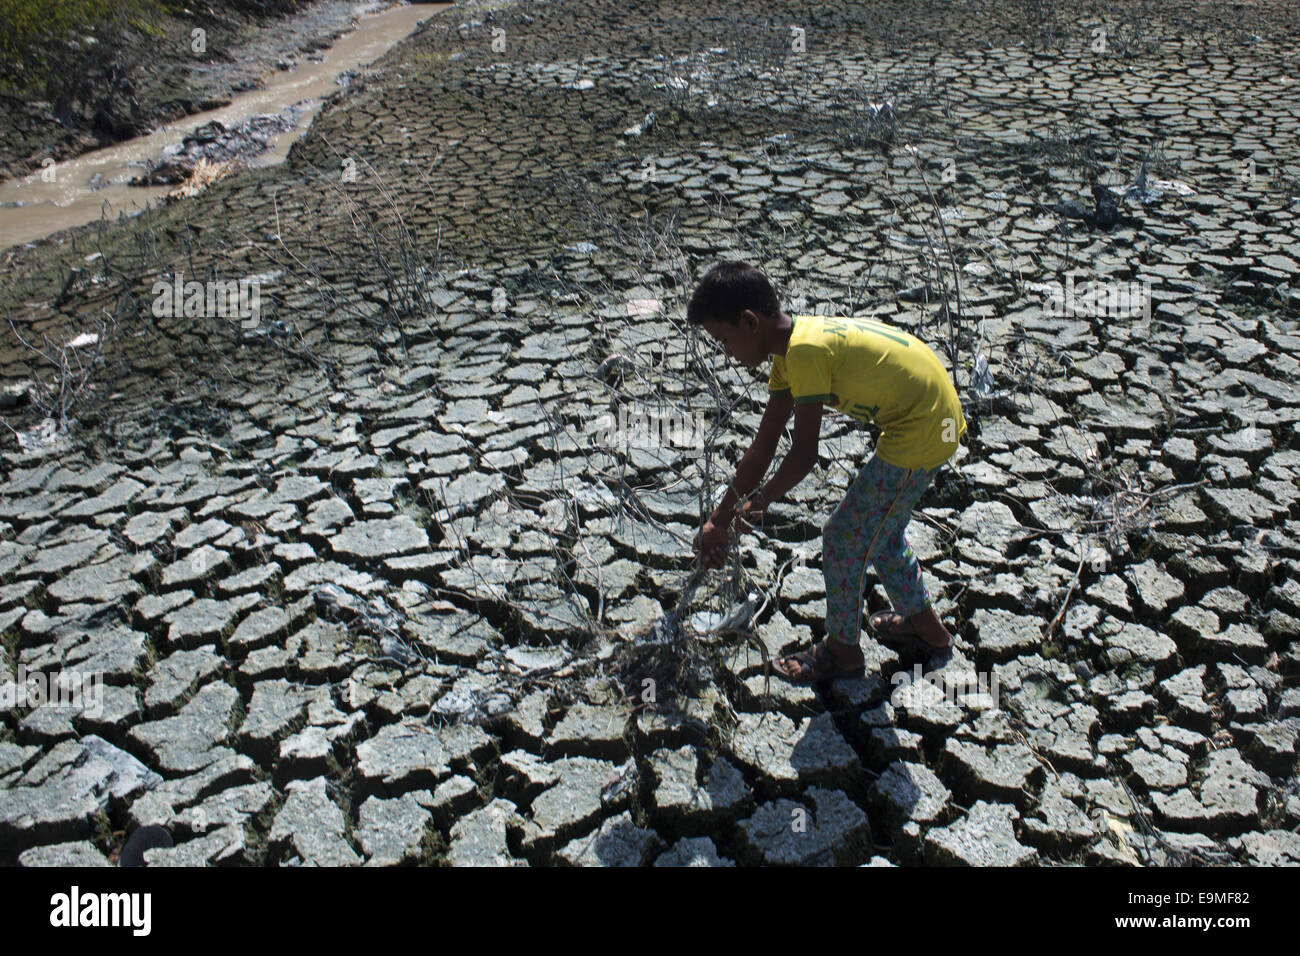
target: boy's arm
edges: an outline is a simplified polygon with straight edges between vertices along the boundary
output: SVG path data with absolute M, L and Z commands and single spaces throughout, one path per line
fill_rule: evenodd
M 794 411 L 794 428 L 791 447 L 777 471 L 758 493 L 756 505 L 751 507 L 750 511 L 764 511 L 768 504 L 779 500 L 809 473 L 817 459 L 823 406 L 820 401 L 799 404 Z
M 708 523 L 716 526 L 729 527 L 734 516 L 737 504 L 757 486 L 766 473 L 774 457 L 782 431 L 794 407 L 792 395 L 785 393 L 771 395 L 750 448 L 738 464 L 735 478 L 727 489 L 722 500 L 714 510 Z

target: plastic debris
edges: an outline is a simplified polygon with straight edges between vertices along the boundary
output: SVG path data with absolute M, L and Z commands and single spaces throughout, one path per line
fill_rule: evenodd
M 994 380 L 986 357 L 980 354 L 975 360 L 971 376 L 970 389 L 974 397 L 981 399 L 990 397 L 994 390 Z
M 61 430 L 53 419 L 47 418 L 32 428 L 17 435 L 19 445 L 23 453 L 31 453 L 57 444 L 66 437 L 66 430 Z
M 634 760 L 630 758 L 627 761 L 606 777 L 603 783 L 601 794 L 602 803 L 607 805 L 615 801 L 623 794 L 629 791 L 637 781 L 638 771 Z
M 1196 196 L 1196 190 L 1187 183 L 1176 180 L 1148 180 L 1146 163 L 1144 161 L 1134 184 L 1128 187 L 1124 194 L 1127 199 L 1136 199 L 1144 205 L 1159 202 L 1167 191 L 1185 197 Z
M 625 130 L 623 136 L 640 136 L 654 125 L 656 118 L 654 112 L 649 112 L 640 123 Z

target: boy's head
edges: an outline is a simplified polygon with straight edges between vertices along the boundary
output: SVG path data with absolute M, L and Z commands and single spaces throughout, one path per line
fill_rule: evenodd
M 746 263 L 732 260 L 718 263 L 702 279 L 693 293 L 687 309 L 687 319 L 690 324 L 704 328 L 711 336 L 722 344 L 728 355 L 749 366 L 758 366 L 768 357 L 772 333 L 782 315 L 777 295 L 771 283 L 762 271 Z

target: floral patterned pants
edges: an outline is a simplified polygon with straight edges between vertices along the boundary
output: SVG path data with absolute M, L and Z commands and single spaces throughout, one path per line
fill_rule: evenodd
M 913 508 L 934 479 L 939 467 L 928 470 L 909 470 L 886 463 L 874 455 L 864 465 L 825 526 L 823 540 L 823 569 L 827 603 L 826 634 L 857 647 L 861 630 L 864 579 L 868 562 L 874 565 L 896 612 L 907 618 L 930 606 L 930 599 L 923 582 L 919 565 L 904 535 Z

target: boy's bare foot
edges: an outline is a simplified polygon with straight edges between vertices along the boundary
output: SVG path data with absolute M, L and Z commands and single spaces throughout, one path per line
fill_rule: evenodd
M 917 634 L 909 619 L 903 617 L 894 610 L 876 612 L 869 617 L 869 625 L 873 631 L 898 637 Z
M 827 638 L 808 650 L 777 659 L 772 665 L 777 674 L 794 683 L 804 684 L 815 683 L 843 677 L 861 677 L 865 669 L 865 657 L 860 647 Z

